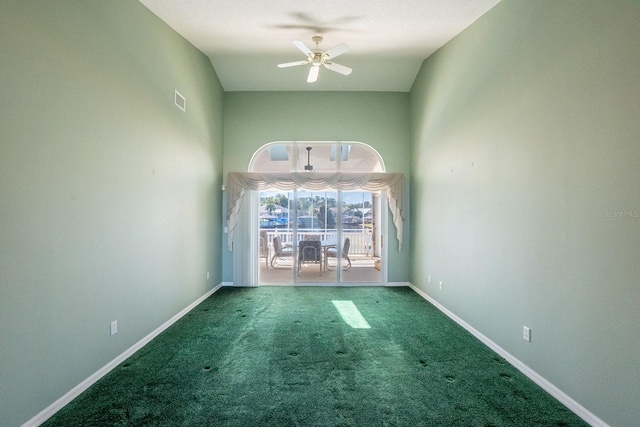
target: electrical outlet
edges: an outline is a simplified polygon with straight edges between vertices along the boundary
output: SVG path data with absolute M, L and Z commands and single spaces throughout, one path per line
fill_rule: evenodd
M 439 289 L 442 290 L 443 288 L 443 282 L 441 281 L 439 281 Z
M 211 279 L 210 278 L 210 272 L 207 272 L 207 280 Z
M 431 275 L 428 275 L 428 283 L 431 284 Z
M 529 327 L 523 326 L 523 339 L 529 342 L 531 342 L 531 331 Z
M 115 335 L 118 331 L 117 319 L 110 323 L 110 334 L 111 336 Z

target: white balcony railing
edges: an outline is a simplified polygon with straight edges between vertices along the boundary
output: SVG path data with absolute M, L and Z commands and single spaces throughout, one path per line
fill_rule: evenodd
M 369 230 L 343 230 L 343 238 L 350 238 L 350 246 L 349 253 L 363 255 L 369 257 L 373 257 L 372 232 Z M 319 236 L 320 240 L 325 241 L 337 241 L 337 230 L 326 230 L 298 230 L 297 237 L 297 241 L 305 240 L 305 236 L 313 235 L 314 236 Z M 269 229 L 267 232 L 269 246 L 272 247 L 273 236 L 279 236 L 282 244 L 294 245 L 293 238 L 293 231 L 289 229 L 277 230 Z

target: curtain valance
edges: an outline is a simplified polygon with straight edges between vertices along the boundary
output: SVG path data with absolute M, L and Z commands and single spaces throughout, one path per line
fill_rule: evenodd
M 238 215 L 243 197 L 246 190 L 264 190 L 272 188 L 290 191 L 301 188 L 316 191 L 327 189 L 346 190 L 358 190 L 375 191 L 388 190 L 388 202 L 396 229 L 400 249 L 402 244 L 404 213 L 404 175 L 400 173 L 334 173 L 300 172 L 277 173 L 229 172 L 227 178 L 226 188 L 227 194 L 228 246 L 232 251 L 234 230 L 238 222 Z

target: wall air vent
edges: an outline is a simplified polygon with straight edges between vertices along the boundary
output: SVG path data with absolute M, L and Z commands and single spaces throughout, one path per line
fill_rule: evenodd
M 177 107 L 186 112 L 186 99 L 181 93 L 176 90 L 175 91 L 174 102 Z

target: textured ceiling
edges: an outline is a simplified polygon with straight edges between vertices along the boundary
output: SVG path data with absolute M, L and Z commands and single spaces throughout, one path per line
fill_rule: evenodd
M 283 0 L 271 1 L 247 0 L 139 0 L 149 9 L 209 57 L 223 86 L 226 91 L 288 91 L 301 90 L 356 91 L 409 91 L 423 60 L 497 4 L 501 0 L 353 0 Z M 313 35 L 322 35 L 325 39 L 319 47 L 325 51 L 343 41 L 352 48 L 334 61 L 353 69 L 353 73 L 347 77 L 323 68 L 316 83 L 306 83 L 309 65 L 280 69 L 276 64 L 306 59 L 291 42 L 296 39 L 304 42 L 310 49 L 315 47 L 311 40 Z

